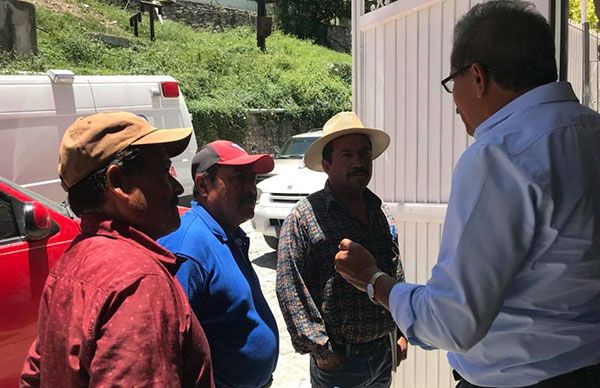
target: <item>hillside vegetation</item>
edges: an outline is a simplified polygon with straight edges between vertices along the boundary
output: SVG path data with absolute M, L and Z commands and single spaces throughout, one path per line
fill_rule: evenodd
M 200 142 L 220 137 L 243 141 L 249 121 L 248 108 L 262 109 L 283 108 L 285 113 L 260 116 L 260 121 L 271 120 L 293 122 L 306 128 L 319 126 L 334 113 L 351 108 L 351 57 L 275 31 L 267 40 L 267 50 L 264 54 L 256 47 L 255 34 L 250 28 L 235 28 L 223 32 L 199 31 L 180 23 L 168 21 L 161 25 L 156 23 L 156 42 L 150 42 L 148 16 L 144 15 L 139 38 L 135 37 L 128 21 L 134 9 L 125 10 L 97 0 L 36 0 L 39 55 L 29 58 L 18 58 L 0 53 L 0 68 L 4 72 L 19 72 L 23 71 L 44 72 L 52 68 L 67 68 L 78 74 L 167 74 L 178 79 L 194 119 L 195 129 Z M 131 39 L 132 43 L 128 48 L 111 47 L 94 38 L 97 32 Z

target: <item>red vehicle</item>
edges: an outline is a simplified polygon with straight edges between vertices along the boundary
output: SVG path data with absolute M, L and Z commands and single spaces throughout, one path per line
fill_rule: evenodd
M 67 207 L 56 203 L 0 177 L 0 388 L 14 387 L 18 386 L 18 377 L 29 348 L 37 333 L 37 321 L 40 296 L 50 269 L 68 247 L 80 230 L 78 221 Z
M 28 351 L 37 333 L 37 322 L 40 297 L 49 271 L 80 232 L 79 221 L 67 206 L 55 202 L 5 179 L 0 176 L 0 388 L 13 388 L 18 386 L 18 378 Z M 179 207 L 179 214 L 183 215 L 189 208 Z

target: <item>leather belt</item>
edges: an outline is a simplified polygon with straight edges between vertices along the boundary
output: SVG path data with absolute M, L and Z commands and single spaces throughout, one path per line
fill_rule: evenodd
M 347 356 L 354 355 L 369 354 L 374 352 L 383 345 L 389 342 L 389 337 L 387 334 L 371 342 L 365 343 L 345 344 L 341 344 L 333 343 L 333 347 L 334 351 L 344 354 Z

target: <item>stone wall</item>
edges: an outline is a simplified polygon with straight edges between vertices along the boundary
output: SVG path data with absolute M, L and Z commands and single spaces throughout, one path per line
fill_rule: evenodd
M 163 6 L 163 17 L 166 19 L 185 23 L 196 28 L 209 28 L 214 30 L 221 31 L 226 28 L 242 26 L 256 27 L 256 13 L 248 11 L 182 0 Z M 139 10 L 139 0 L 132 0 L 128 2 L 127 10 L 131 10 L 131 14 Z M 123 6 L 123 0 L 106 0 L 109 2 Z M 142 17 L 147 18 L 147 13 Z
M 180 0 L 177 2 L 163 8 L 164 15 L 169 19 L 183 22 L 193 27 L 211 28 L 217 30 L 222 30 L 226 28 L 242 26 L 256 27 L 256 13 L 248 11 L 234 9 Z
M 331 49 L 342 52 L 351 53 L 352 44 L 351 31 L 350 27 L 331 25 L 327 27 L 327 35 L 328 45 Z
M 37 54 L 37 41 L 35 15 L 35 6 L 28 2 L 17 0 L 0 0 L 0 50 L 17 53 L 23 55 Z
M 200 3 L 212 5 L 219 5 L 227 8 L 231 8 L 250 11 L 255 12 L 257 11 L 257 1 L 251 0 L 186 0 L 195 3 Z
M 298 127 L 298 124 L 284 119 L 278 119 L 278 115 L 260 114 L 251 114 L 249 117 L 248 131 L 242 145 L 248 152 L 255 153 L 270 153 L 275 154 L 279 152 L 286 141 L 292 136 L 296 134 L 308 131 L 309 128 Z

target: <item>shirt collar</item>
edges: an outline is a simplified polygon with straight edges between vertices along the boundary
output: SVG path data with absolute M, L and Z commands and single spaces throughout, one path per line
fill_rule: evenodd
M 578 100 L 572 89 L 571 84 L 567 82 L 552 82 L 537 87 L 519 96 L 507 104 L 480 124 L 475 130 L 474 137 L 478 138 L 497 126 L 513 114 L 523 111 L 533 106 L 548 103 L 564 101 L 573 101 L 577 102 Z
M 328 180 L 327 180 L 324 188 L 326 205 L 328 211 L 331 211 L 333 205 L 333 210 L 337 205 L 337 208 L 346 208 L 346 206 L 337 198 L 330 185 Z M 381 207 L 382 200 L 367 188 L 365 188 L 364 195 L 367 207 L 368 209 L 372 204 L 376 207 Z
M 235 230 L 233 237 L 228 235 L 221 226 L 204 207 L 194 200 L 191 200 L 191 210 L 198 215 L 200 219 L 204 222 L 211 232 L 223 242 L 227 242 L 231 238 L 245 238 L 246 236 L 245 232 L 239 227 Z
M 105 236 L 117 239 L 131 241 L 156 254 L 155 256 L 170 272 L 174 273 L 179 265 L 179 259 L 169 251 L 162 247 L 154 240 L 145 234 L 131 226 L 121 221 L 112 220 L 100 214 L 92 214 L 88 213 L 81 216 L 81 228 L 83 236 L 98 235 Z

